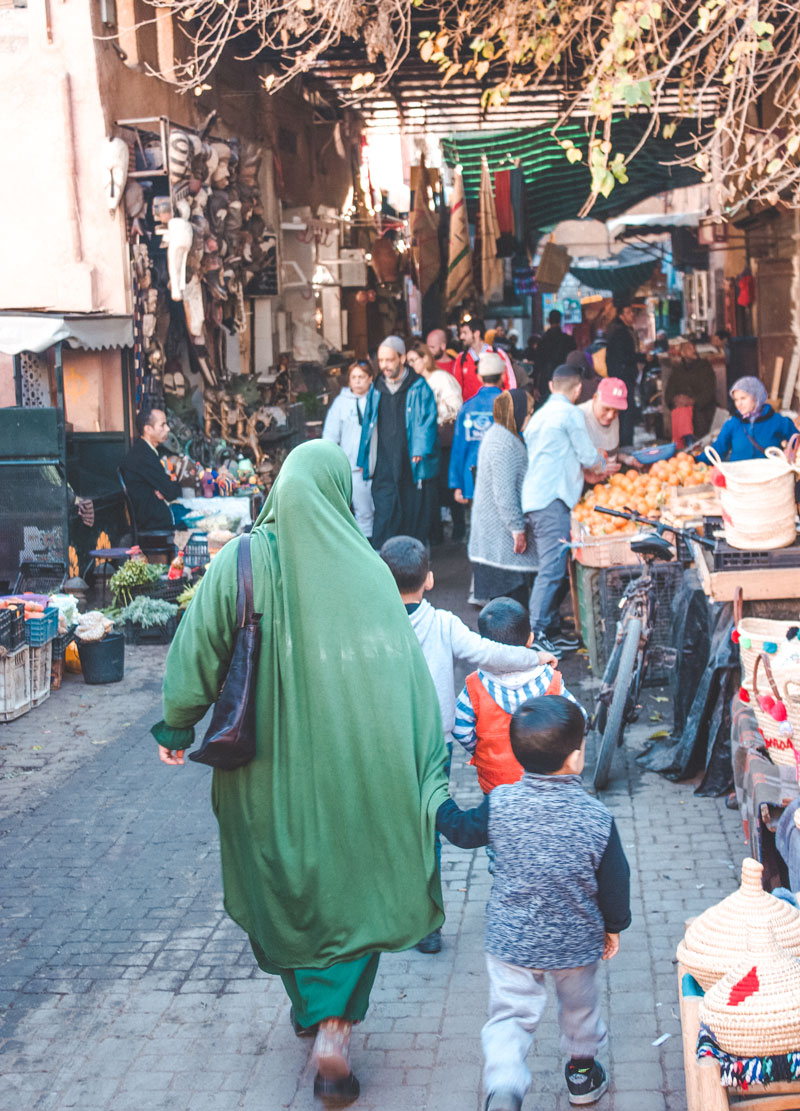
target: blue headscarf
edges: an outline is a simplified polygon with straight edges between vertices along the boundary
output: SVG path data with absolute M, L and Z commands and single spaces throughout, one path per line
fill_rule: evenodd
M 735 391 L 745 392 L 753 398 L 756 404 L 754 410 L 742 419 L 752 423 L 762 415 L 767 405 L 768 395 L 765 387 L 758 377 L 750 376 L 745 376 L 736 381 L 729 392 L 731 399 Z

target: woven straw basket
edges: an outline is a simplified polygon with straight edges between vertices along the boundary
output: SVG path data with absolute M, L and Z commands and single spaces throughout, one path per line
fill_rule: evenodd
M 761 652 L 766 652 L 770 657 L 770 663 L 777 682 L 782 683 L 787 678 L 800 678 L 800 640 L 794 632 L 800 625 L 800 612 L 795 620 L 790 621 L 742 616 L 743 591 L 738 587 L 734 594 L 734 622 L 738 637 L 742 674 L 742 685 L 751 695 L 755 662 Z
M 713 448 L 707 448 L 706 453 L 726 483 L 720 490 L 725 538 L 728 544 L 734 548 L 752 551 L 770 550 L 788 546 L 796 539 L 795 519 L 796 507 L 794 492 L 797 468 L 779 448 L 768 447 L 764 459 L 724 463 Z
M 759 1057 L 800 1051 L 800 959 L 778 946 L 769 925 L 763 921 L 748 928 L 749 947 L 727 974 L 707 991 L 700 1005 L 700 1021 L 707 1025 L 715 1042 L 725 1052 L 738 1057 Z
M 706 990 L 728 973 L 747 949 L 747 928 L 753 924 L 766 923 L 772 928 L 777 944 L 791 953 L 800 956 L 800 912 L 789 904 L 764 891 L 762 885 L 762 865 L 751 857 L 743 860 L 741 888 L 704 912 L 687 927 L 686 933 L 677 950 L 677 959 L 685 968 Z
M 763 653 L 757 657 L 753 675 L 753 698 L 751 704 L 770 759 L 776 764 L 795 767 L 800 770 L 795 745 L 800 746 L 800 684 L 795 680 L 788 680 L 784 685 L 784 692 L 780 691 L 773 675 L 769 657 Z M 782 704 L 786 712 L 785 720 L 779 721 L 769 711 L 762 708 L 760 698 L 764 691 L 759 689 L 758 682 L 761 667 L 767 679 L 771 697 L 777 703 Z

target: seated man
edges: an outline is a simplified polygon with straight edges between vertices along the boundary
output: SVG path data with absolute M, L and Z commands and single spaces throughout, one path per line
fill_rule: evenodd
M 167 439 L 169 428 L 165 413 L 158 409 L 146 409 L 136 415 L 138 437 L 121 465 L 121 469 L 133 507 L 137 529 L 141 531 L 171 530 L 174 526 L 172 514 L 167 504 L 180 496 L 182 487 L 179 482 L 168 477 L 161 463 L 158 448 Z

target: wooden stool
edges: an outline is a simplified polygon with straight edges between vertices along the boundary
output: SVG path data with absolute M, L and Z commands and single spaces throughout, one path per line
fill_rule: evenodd
M 727 1088 L 722 1085 L 719 1063 L 711 1057 L 697 1061 L 696 1050 L 700 1027 L 699 1010 L 702 994 L 695 994 L 695 990 L 702 992 L 693 977 L 679 963 L 678 968 L 678 985 L 683 1046 L 685 1079 L 688 1111 L 791 1111 L 800 1111 L 800 1081 L 777 1082 L 768 1086 L 757 1084 L 750 1085 L 746 1091 L 738 1088 Z

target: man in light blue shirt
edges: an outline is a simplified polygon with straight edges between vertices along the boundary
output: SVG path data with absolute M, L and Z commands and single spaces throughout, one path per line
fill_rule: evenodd
M 529 602 L 530 620 L 536 644 L 547 651 L 561 651 L 576 647 L 579 642 L 574 638 L 559 635 L 558 613 L 567 566 L 568 547 L 563 541 L 570 538 L 570 513 L 582 494 L 584 469 L 609 473 L 620 468 L 615 464 L 609 464 L 606 455 L 598 451 L 588 435 L 584 414 L 575 406 L 581 392 L 581 379 L 575 367 L 565 364 L 555 368 L 550 386 L 552 396 L 533 416 L 524 433 L 528 454 L 528 466 L 522 487 L 522 508 L 533 534 L 539 568 Z

